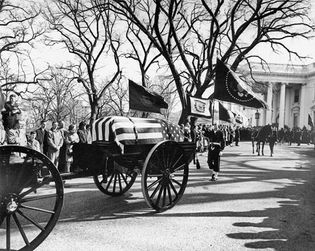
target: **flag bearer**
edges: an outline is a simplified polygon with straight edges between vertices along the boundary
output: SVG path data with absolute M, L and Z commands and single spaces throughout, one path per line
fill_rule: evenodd
M 220 169 L 220 152 L 224 149 L 225 145 L 225 142 L 222 131 L 218 129 L 217 125 L 212 125 L 209 130 L 206 131 L 204 135 L 208 140 L 208 165 L 210 170 L 212 170 L 211 181 L 215 181 L 217 180 Z

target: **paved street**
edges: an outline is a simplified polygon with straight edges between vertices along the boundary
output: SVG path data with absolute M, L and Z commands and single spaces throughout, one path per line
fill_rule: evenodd
M 202 167 L 199 171 L 191 164 L 189 184 L 182 199 L 173 209 L 159 214 L 155 213 L 146 206 L 141 191 L 139 177 L 129 192 L 121 197 L 114 198 L 104 195 L 95 187 L 91 178 L 78 179 L 67 182 L 65 192 L 65 204 L 59 221 L 54 230 L 38 249 L 43 251 L 52 250 L 110 250 L 114 251 L 133 250 L 241 250 L 315 250 L 315 153 L 312 146 L 302 145 L 301 147 L 276 145 L 274 157 L 269 157 L 268 144 L 265 148 L 266 156 L 256 156 L 251 153 L 251 146 L 249 142 L 242 142 L 240 147 L 226 147 L 223 154 L 221 165 L 222 171 L 217 182 L 209 182 L 209 171 L 206 164 L 206 154 L 199 156 Z

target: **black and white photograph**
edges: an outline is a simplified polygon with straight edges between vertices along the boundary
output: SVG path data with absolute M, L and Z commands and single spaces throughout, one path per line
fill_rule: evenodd
M 315 0 L 0 0 L 0 251 L 241 251 L 245 250 L 282 251 L 315 251 Z

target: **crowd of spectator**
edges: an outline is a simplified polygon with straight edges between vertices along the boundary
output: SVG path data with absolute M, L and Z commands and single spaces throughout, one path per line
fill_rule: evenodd
M 89 126 L 85 122 L 81 122 L 77 131 L 76 125 L 70 124 L 66 130 L 64 121 L 53 121 L 49 130 L 46 127 L 47 121 L 43 120 L 42 119 L 40 127 L 35 131 L 31 132 L 31 134 L 36 134 L 35 139 L 39 144 L 39 150 L 49 158 L 58 168 L 60 172 L 70 172 L 71 164 L 73 160 L 72 153 L 72 148 L 74 143 L 91 143 L 92 140 Z M 27 144 L 32 148 L 34 149 L 31 144 Z
M 11 94 L 8 101 L 4 104 L 4 109 L 1 113 L 2 117 L 2 123 L 0 123 L 0 145 L 11 144 L 15 144 L 25 146 L 40 152 L 47 156 L 58 168 L 60 172 L 70 172 L 71 164 L 73 160 L 72 153 L 72 148 L 74 143 L 91 143 L 92 140 L 89 125 L 84 122 L 80 122 L 78 130 L 76 129 L 76 125 L 70 124 L 66 129 L 64 121 L 51 121 L 51 128 L 46 128 L 49 121 L 43 120 L 41 122 L 39 128 L 33 130 L 27 133 L 21 122 L 22 121 L 20 117 L 22 113 L 16 102 L 16 94 Z
M 281 144 L 288 143 L 288 145 L 297 144 L 298 147 L 302 144 L 315 144 L 315 128 L 312 130 L 307 129 L 305 125 L 302 129 L 298 127 L 290 128 L 287 126 L 283 126 L 285 128 L 277 129 L 276 142 Z M 226 146 L 238 146 L 240 141 L 251 141 L 253 132 L 258 130 L 262 127 L 246 127 L 235 125 L 219 125 L 217 129 L 222 130 L 226 144 Z M 207 150 L 208 143 L 204 135 L 207 130 L 211 127 L 211 124 L 198 124 L 192 129 L 190 123 L 180 125 L 184 135 L 184 141 L 196 141 L 197 149 L 198 152 L 203 152 Z
M 206 132 L 210 130 L 211 126 L 211 124 L 198 124 L 192 128 L 188 122 L 186 125 L 181 125 L 181 130 L 183 131 L 184 137 L 184 141 L 195 141 L 196 143 L 197 152 L 202 152 L 207 151 L 208 147 L 208 141 L 206 137 L 204 136 Z M 234 125 L 218 125 L 218 130 L 222 131 L 226 146 L 234 146 L 232 145 L 238 146 L 241 139 L 241 130 L 240 126 Z

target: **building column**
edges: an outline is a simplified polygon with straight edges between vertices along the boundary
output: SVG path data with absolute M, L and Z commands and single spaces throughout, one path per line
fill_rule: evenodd
M 279 128 L 284 128 L 285 111 L 285 97 L 286 85 L 285 83 L 281 83 L 280 95 L 280 99 L 279 114 Z
M 268 110 L 266 110 L 266 124 L 271 124 L 272 122 L 272 104 L 273 92 L 273 88 L 272 83 L 269 82 L 268 87 L 267 96 L 267 100 Z
M 300 103 L 299 120 L 299 126 L 302 130 L 303 126 L 307 126 L 307 114 L 305 114 L 306 107 L 305 106 L 306 89 L 306 85 L 305 84 L 301 84 L 301 89 L 299 103 Z

